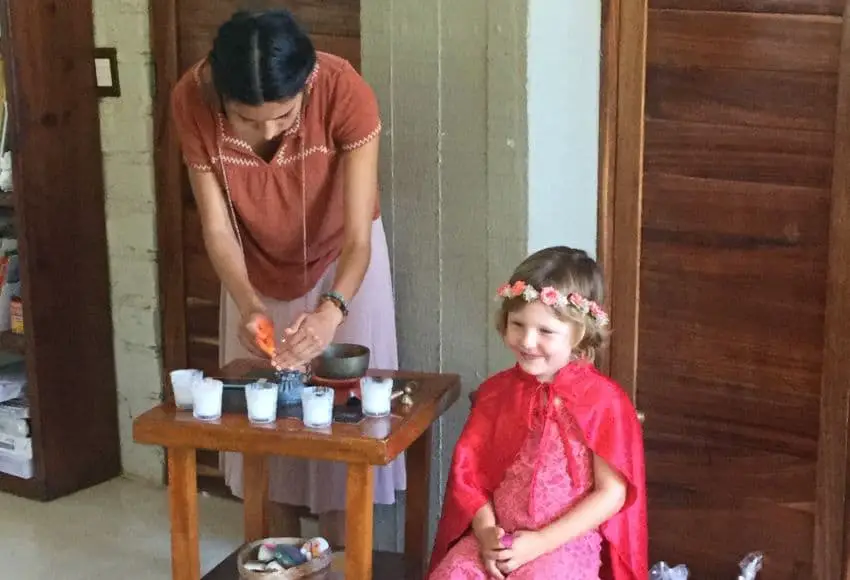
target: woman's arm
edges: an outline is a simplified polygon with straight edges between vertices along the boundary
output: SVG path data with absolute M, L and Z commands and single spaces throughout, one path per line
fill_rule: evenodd
M 546 545 L 546 553 L 598 527 L 621 510 L 625 503 L 627 495 L 627 485 L 625 479 L 618 473 L 602 458 L 594 454 L 593 468 L 594 474 L 594 489 L 580 502 L 562 517 L 540 531 Z
M 350 301 L 360 287 L 370 262 L 372 226 L 378 195 L 378 165 L 379 137 L 377 136 L 362 146 L 343 153 L 344 221 L 344 240 L 337 266 L 332 290 L 342 296 L 345 301 Z M 287 337 L 276 357 L 275 364 L 284 368 L 295 368 L 319 355 L 333 339 L 336 330 L 343 320 L 343 313 L 332 302 L 324 301 L 311 313 L 300 316 L 286 331 Z
M 264 312 L 264 306 L 249 280 L 243 254 L 233 229 L 223 192 L 213 172 L 200 172 L 189 169 L 189 180 L 198 208 L 202 227 L 205 246 L 214 269 L 244 318 L 255 312 Z
M 335 276 L 333 290 L 349 300 L 356 294 L 362 282 L 370 262 L 372 226 L 376 204 L 378 203 L 378 171 L 379 137 L 377 136 L 362 147 L 343 153 L 344 197 L 344 241 Z

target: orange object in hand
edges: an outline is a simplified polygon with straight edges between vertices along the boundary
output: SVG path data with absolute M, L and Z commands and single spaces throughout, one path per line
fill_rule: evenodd
M 276 354 L 274 326 L 272 321 L 267 318 L 263 317 L 259 319 L 257 326 L 257 333 L 255 338 L 257 346 L 271 358 L 274 358 Z

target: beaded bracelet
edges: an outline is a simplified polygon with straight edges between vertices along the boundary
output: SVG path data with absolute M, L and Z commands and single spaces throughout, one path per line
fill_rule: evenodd
M 324 293 L 320 296 L 320 301 L 324 301 L 326 300 L 331 302 L 341 311 L 344 320 L 348 316 L 349 310 L 347 302 L 341 294 L 335 291 Z

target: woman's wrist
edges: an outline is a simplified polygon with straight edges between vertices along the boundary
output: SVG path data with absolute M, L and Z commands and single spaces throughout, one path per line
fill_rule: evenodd
M 267 309 L 264 303 L 256 295 L 235 302 L 237 303 L 237 307 L 242 317 L 245 318 L 256 313 L 266 313 Z
M 328 300 L 322 300 L 315 310 L 320 313 L 325 313 L 333 317 L 334 323 L 338 328 L 344 320 L 343 312 L 332 302 Z

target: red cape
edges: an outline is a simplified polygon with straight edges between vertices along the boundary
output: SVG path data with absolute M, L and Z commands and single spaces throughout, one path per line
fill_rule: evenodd
M 603 578 L 615 580 L 645 580 L 648 576 L 648 555 L 644 456 L 641 427 L 630 399 L 615 383 L 603 376 L 589 363 L 573 363 L 562 369 L 550 385 L 552 393 L 561 397 L 578 424 L 590 449 L 620 473 L 627 480 L 628 492 L 624 508 L 599 528 L 605 541 Z M 501 372 L 486 380 L 476 394 L 471 412 L 455 449 L 441 517 L 431 560 L 432 572 L 454 543 L 466 533 L 476 512 L 489 500 L 518 454 L 529 432 L 528 413 L 540 383 L 517 366 Z

